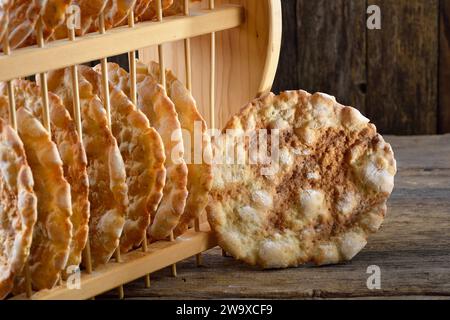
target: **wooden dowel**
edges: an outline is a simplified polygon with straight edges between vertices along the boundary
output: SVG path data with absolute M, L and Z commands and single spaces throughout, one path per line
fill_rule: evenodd
M 136 51 L 133 51 L 129 52 L 129 63 L 130 85 L 130 92 L 131 100 L 135 106 L 136 104 L 137 106 L 137 91 L 136 86 L 137 88 L 136 69 Z M 130 28 L 134 28 L 135 23 L 134 20 L 134 8 L 131 9 L 128 19 L 128 24 Z
M 14 130 L 17 130 L 17 126 L 16 107 L 15 100 L 14 95 L 15 97 L 13 82 L 12 80 L 8 81 L 7 82 L 7 88 L 9 104 L 9 118 L 10 124 Z M 9 36 L 8 28 L 6 28 L 3 41 L 3 50 L 5 55 L 10 55 Z
M 176 264 L 173 264 L 171 267 L 172 275 L 173 277 L 177 277 L 177 268 Z M 173 230 L 170 235 L 170 241 L 175 241 L 174 236 Z
M 105 57 L 101 59 L 101 75 L 102 79 L 104 107 L 105 107 L 107 115 L 107 119 L 109 128 L 112 128 L 111 113 L 110 95 L 109 86 L 107 58 Z M 99 17 L 99 31 L 102 35 L 106 33 L 105 23 L 104 10 Z M 117 288 L 118 292 L 119 299 L 124 299 L 124 294 L 123 285 L 121 285 Z M 115 251 L 116 262 L 119 263 L 121 262 L 120 257 L 120 245 Z
M 47 73 L 40 73 L 39 76 L 40 81 L 41 93 L 43 105 L 42 115 L 43 119 L 43 124 L 49 133 L 51 133 L 50 115 L 49 106 L 48 90 L 47 79 Z M 43 35 L 43 23 L 42 16 L 40 16 L 37 21 L 36 32 L 37 41 L 39 48 L 45 48 L 45 41 Z
M 213 129 L 216 127 L 215 122 L 215 79 L 216 67 L 215 63 L 216 57 L 215 43 L 216 43 L 215 33 L 213 32 L 210 36 L 210 43 L 211 45 L 210 50 L 211 58 L 210 87 L 210 125 Z M 212 10 L 215 8 L 215 4 L 214 0 L 209 0 L 209 9 Z
M 32 289 L 31 274 L 28 261 L 27 263 L 26 261 L 24 268 L 25 276 L 25 286 L 26 294 L 27 298 L 31 298 L 32 294 L 33 294 Z
M 164 53 L 164 49 L 162 44 L 158 44 L 158 54 L 160 69 L 160 82 L 162 86 L 166 89 L 166 76 L 165 72 L 166 68 L 165 69 Z M 162 0 L 157 0 L 157 18 L 160 23 L 163 19 L 162 2 Z

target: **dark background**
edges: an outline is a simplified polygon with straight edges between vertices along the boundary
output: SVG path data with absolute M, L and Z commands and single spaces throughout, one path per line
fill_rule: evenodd
M 371 119 L 382 133 L 407 135 L 414 134 L 432 134 L 450 132 L 450 0 L 282 0 L 283 12 L 283 43 L 278 71 L 273 90 L 304 89 L 312 92 L 321 91 L 334 95 L 341 103 L 357 107 Z M 381 8 L 382 22 L 381 30 L 370 30 L 366 29 L 367 7 L 372 4 L 376 4 Z

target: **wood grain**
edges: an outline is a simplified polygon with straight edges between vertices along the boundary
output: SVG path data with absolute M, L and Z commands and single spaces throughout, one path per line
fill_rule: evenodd
M 204 262 L 201 268 L 196 267 L 194 257 L 179 264 L 179 278 L 171 278 L 169 268 L 152 275 L 152 287 L 146 290 L 142 282 L 133 282 L 124 287 L 126 298 L 154 299 L 167 298 L 177 299 L 214 298 L 282 298 L 286 299 L 303 298 L 417 298 L 450 299 L 450 135 L 445 136 L 399 137 L 385 137 L 392 143 L 399 166 L 399 172 L 396 178 L 396 187 L 390 200 L 387 218 L 380 232 L 370 238 L 369 245 L 352 261 L 345 264 L 317 268 L 308 266 L 292 269 L 273 271 L 263 271 L 249 267 L 230 258 L 223 258 L 219 249 L 213 249 L 203 255 Z M 381 290 L 370 290 L 366 288 L 367 268 L 371 265 L 378 265 L 381 269 Z M 114 298 L 116 293 L 112 292 L 100 298 Z
M 438 0 L 368 0 L 368 4 L 375 4 L 381 7 L 382 21 L 382 30 L 369 30 L 367 38 L 368 56 L 368 81 L 366 107 L 368 117 L 375 120 L 380 132 L 387 134 L 432 134 L 437 132 L 438 44 Z
M 336 0 L 332 1 L 324 0 L 313 1 L 307 0 L 296 0 L 296 30 L 290 31 L 298 33 L 296 42 L 298 55 L 295 61 L 297 68 L 298 86 L 290 88 L 285 87 L 280 89 L 296 89 L 301 88 L 311 92 L 321 91 L 334 95 L 342 103 L 355 106 L 361 110 L 365 111 L 366 62 L 365 1 L 358 1 Z M 292 67 L 294 61 L 283 60 L 284 68 Z M 290 59 L 289 55 L 282 59 Z M 288 19 L 293 19 L 290 15 Z
M 438 116 L 439 118 L 438 127 L 439 133 L 450 132 L 450 0 L 441 0 L 440 5 L 440 43 L 439 45 L 440 49 L 439 72 L 439 112 Z

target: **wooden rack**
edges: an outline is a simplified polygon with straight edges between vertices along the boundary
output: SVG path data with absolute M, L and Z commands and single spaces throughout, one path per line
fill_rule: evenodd
M 262 91 L 269 89 L 275 74 L 281 40 L 281 5 L 279 0 L 250 0 L 242 1 L 242 5 L 234 4 L 224 4 L 220 1 L 217 7 L 214 0 L 207 0 L 208 8 L 190 12 L 188 0 L 184 1 L 184 14 L 163 18 L 161 0 L 157 0 L 157 22 L 146 22 L 135 24 L 132 9 L 128 21 L 128 26 L 105 30 L 103 13 L 99 18 L 99 32 L 77 38 L 73 30 L 69 30 L 68 39 L 45 43 L 42 33 L 42 23 L 39 18 L 36 30 L 37 46 L 11 51 L 6 40 L 4 46 L 4 54 L 0 56 L 0 81 L 7 81 L 10 106 L 10 122 L 15 130 L 17 125 L 13 86 L 11 80 L 36 74 L 40 79 L 44 109 L 44 126 L 50 131 L 47 79 L 46 72 L 67 67 L 71 68 L 74 97 L 74 119 L 81 140 L 82 132 L 77 69 L 77 65 L 95 60 L 101 60 L 102 76 L 105 95 L 105 106 L 110 122 L 110 109 L 107 64 L 107 57 L 128 52 L 131 84 L 131 100 L 136 104 L 136 51 L 154 45 L 158 46 L 158 59 L 162 70 L 165 70 L 165 45 L 178 40 L 184 40 L 184 63 L 187 89 L 192 90 L 191 38 L 208 34 L 210 39 L 209 56 L 209 123 L 210 127 L 215 128 L 216 87 L 216 32 L 246 26 L 243 32 L 258 31 L 255 27 L 248 27 L 246 14 L 252 6 L 252 16 L 257 16 L 257 9 L 263 2 L 268 14 L 268 25 L 262 27 L 265 31 L 264 45 L 268 48 L 264 57 L 255 57 L 264 67 L 256 82 L 258 90 L 248 89 L 248 96 L 253 97 Z M 123 285 L 131 281 L 144 277 L 146 287 L 150 287 L 150 273 L 171 266 L 173 276 L 177 274 L 176 263 L 189 257 L 196 256 L 198 264 L 202 263 L 200 253 L 218 245 L 207 224 L 197 220 L 194 228 L 176 239 L 171 236 L 169 240 L 158 242 L 148 245 L 146 240 L 141 249 L 121 255 L 118 249 L 114 260 L 93 270 L 91 266 L 89 239 L 83 256 L 86 267 L 81 273 L 81 289 L 71 289 L 62 281 L 55 289 L 36 292 L 31 291 L 30 275 L 27 276 L 27 293 L 12 299 L 89 299 L 117 287 L 119 299 L 124 297 Z M 161 84 L 165 87 L 165 72 L 161 72 Z M 260 35 L 256 33 L 250 37 L 257 39 Z

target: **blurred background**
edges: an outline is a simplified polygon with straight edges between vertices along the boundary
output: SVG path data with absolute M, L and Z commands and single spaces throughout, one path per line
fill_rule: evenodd
M 282 0 L 283 12 L 283 41 L 278 71 L 273 89 L 276 93 L 281 90 L 301 88 L 312 92 L 321 91 L 334 95 L 340 103 L 356 107 L 368 116 L 383 134 L 414 135 L 443 133 L 450 132 L 450 0 Z M 368 16 L 367 9 L 372 4 L 378 5 L 381 10 L 381 30 L 368 30 L 366 26 Z

